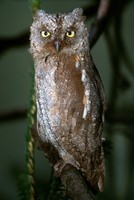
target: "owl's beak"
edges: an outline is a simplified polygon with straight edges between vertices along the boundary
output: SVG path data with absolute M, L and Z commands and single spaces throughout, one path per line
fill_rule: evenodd
M 61 47 L 61 42 L 57 40 L 55 41 L 54 42 L 54 46 L 57 52 L 59 52 Z

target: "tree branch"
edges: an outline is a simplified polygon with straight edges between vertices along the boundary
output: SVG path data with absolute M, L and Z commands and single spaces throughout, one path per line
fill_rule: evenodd
M 9 37 L 1 37 L 0 40 L 0 54 L 4 53 L 5 51 L 10 49 L 12 48 L 21 47 L 25 45 L 28 45 L 29 39 L 29 33 L 30 35 L 29 31 L 26 31 L 17 36 Z
M 92 195 L 89 188 L 88 188 L 86 183 L 79 171 L 71 165 L 67 164 L 63 169 L 61 173 L 60 174 L 61 180 L 63 184 L 67 190 L 68 193 L 71 198 L 71 199 L 76 200 L 92 200 L 94 199 L 93 194 Z
M 132 125 L 133 127 L 134 123 L 134 114 L 130 114 L 129 112 L 129 114 L 125 113 L 124 114 L 120 113 L 108 113 L 107 111 L 106 116 L 106 122 L 112 124 L 110 125 L 115 124 L 119 124 L 119 123 L 127 125 Z
M 0 114 L 0 123 L 7 122 L 13 120 L 17 120 L 26 118 L 28 111 L 28 109 L 16 109 L 18 110 L 14 110 L 2 112 Z
M 104 30 L 107 24 L 107 22 L 109 18 L 110 2 L 110 0 L 100 0 L 100 4 L 99 5 L 98 10 L 95 21 L 92 23 L 89 34 L 90 48 L 92 48 Z

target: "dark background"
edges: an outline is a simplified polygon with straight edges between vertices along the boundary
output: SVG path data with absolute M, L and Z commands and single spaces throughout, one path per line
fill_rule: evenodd
M 116 26 L 116 31 L 114 24 L 116 20 L 115 16 L 118 13 L 113 13 L 111 20 L 108 24 L 108 30 L 111 40 L 111 45 L 109 48 L 110 42 L 107 42 L 105 33 L 103 33 L 91 52 L 95 63 L 101 76 L 104 86 L 109 104 L 109 108 L 104 129 L 104 136 L 112 141 L 113 147 L 111 154 L 106 161 L 106 188 L 104 193 L 97 196 L 98 199 L 130 200 L 134 199 L 134 143 L 134 59 L 134 1 L 128 1 L 127 5 L 125 5 L 121 16 L 122 28 L 121 33 L 125 50 L 125 57 L 127 54 L 129 62 L 125 62 L 124 56 L 121 55 L 122 52 L 114 33 L 120 31 L 120 26 Z M 8 38 L 15 38 L 27 31 L 28 31 L 32 22 L 32 14 L 29 1 L 24 0 L 0 0 L 0 46 L 2 47 L 0 53 L 0 200 L 14 200 L 19 199 L 19 196 L 17 186 L 17 179 L 19 175 L 25 168 L 25 160 L 26 144 L 25 139 L 27 128 L 27 119 L 24 114 L 24 117 L 13 120 L 3 120 L 4 113 L 17 110 L 25 111 L 29 106 L 32 84 L 32 78 L 33 64 L 32 59 L 28 51 L 29 43 L 24 41 L 21 46 L 4 49 L 1 44 L 5 41 L 5 46 L 10 46 L 9 42 L 3 39 Z M 50 166 L 49 164 L 40 151 L 36 150 L 35 153 L 36 182 L 40 195 L 40 199 L 44 199 L 50 174 Z M 42 3 L 41 8 L 48 12 L 66 12 L 71 11 L 77 7 L 84 7 L 95 1 L 85 0 L 70 0 L 66 1 L 56 0 L 44 0 Z M 90 29 L 91 18 L 87 22 Z M 120 62 L 116 61 L 120 58 Z

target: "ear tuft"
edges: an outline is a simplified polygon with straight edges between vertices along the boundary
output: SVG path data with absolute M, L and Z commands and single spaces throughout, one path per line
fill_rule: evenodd
M 74 9 L 72 13 L 77 17 L 82 16 L 83 12 L 83 9 L 81 8 L 78 8 Z
M 33 18 L 35 20 L 39 19 L 40 18 L 45 15 L 45 11 L 43 10 L 37 10 Z

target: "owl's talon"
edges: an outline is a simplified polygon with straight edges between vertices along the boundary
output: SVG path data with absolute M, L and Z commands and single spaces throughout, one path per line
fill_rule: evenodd
M 54 170 L 56 175 L 59 176 L 61 173 L 66 164 L 63 160 L 59 160 L 54 166 Z

